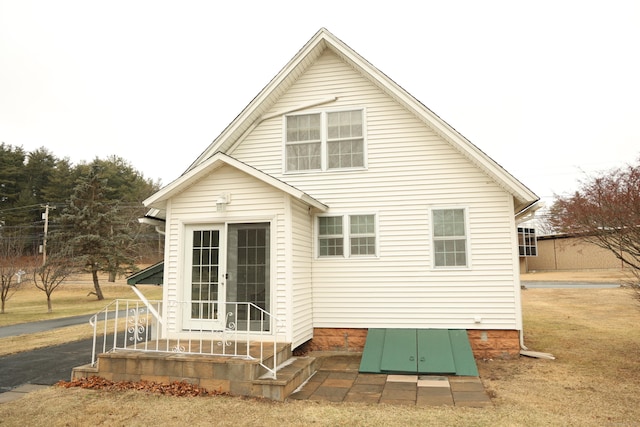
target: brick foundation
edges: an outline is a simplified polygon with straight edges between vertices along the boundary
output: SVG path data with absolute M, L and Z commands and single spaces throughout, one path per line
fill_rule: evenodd
M 305 350 L 310 351 L 334 351 L 363 352 L 368 330 L 367 328 L 314 328 L 313 339 L 305 344 Z
M 479 359 L 500 358 L 513 358 L 519 355 L 520 348 L 519 331 L 515 330 L 467 330 L 469 340 L 475 358 Z M 314 338 L 303 345 L 305 351 L 334 351 L 363 352 L 368 329 L 364 328 L 314 328 Z
M 505 359 L 519 357 L 520 347 L 519 331 L 515 330 L 467 330 L 468 335 L 472 350 L 476 359 L 493 359 L 500 358 Z

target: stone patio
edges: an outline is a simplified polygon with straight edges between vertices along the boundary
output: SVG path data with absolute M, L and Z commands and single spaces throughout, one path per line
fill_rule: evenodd
M 353 402 L 427 406 L 446 406 L 491 407 L 492 403 L 479 377 L 411 375 L 371 374 L 359 373 L 360 355 L 315 355 L 318 359 L 318 370 L 309 380 L 290 395 L 289 399 L 341 402 Z

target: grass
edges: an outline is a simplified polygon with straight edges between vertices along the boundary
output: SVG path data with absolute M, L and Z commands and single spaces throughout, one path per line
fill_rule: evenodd
M 88 314 L 95 314 L 115 299 L 139 299 L 123 279 L 119 279 L 114 283 L 109 283 L 105 277 L 101 277 L 101 286 L 106 299 L 98 301 L 94 295 L 88 295 L 93 289 L 93 284 L 89 275 L 80 275 L 69 278 L 52 294 L 53 313 L 47 313 L 46 295 L 31 285 L 27 284 L 16 292 L 7 303 L 5 313 L 0 316 L 0 326 L 6 326 L 15 324 Z M 0 338 L 0 356 L 6 355 L 88 338 L 92 337 L 93 329 L 87 324 L 66 327 L 39 333 Z M 140 286 L 139 288 L 149 300 L 162 299 L 162 288 L 155 286 Z
M 556 360 L 530 359 L 477 361 L 481 379 L 493 399 L 494 407 L 481 409 L 457 407 L 422 408 L 418 407 L 294 401 L 283 403 L 226 396 L 184 398 L 154 395 L 140 392 L 111 392 L 53 387 L 29 394 L 19 400 L 0 405 L 0 425 L 19 426 L 26 424 L 55 426 L 80 425 L 211 425 L 305 425 L 394 426 L 399 425 L 548 426 L 572 426 L 637 425 L 640 418 L 640 363 L 636 360 L 640 350 L 640 304 L 627 289 L 529 289 L 522 292 L 526 344 L 530 349 L 554 354 Z
M 129 298 L 138 299 L 124 278 L 120 278 L 113 283 L 108 282 L 106 275 L 100 277 L 100 283 L 106 300 L 99 301 L 94 295 L 88 295 L 93 289 L 93 285 L 89 275 L 79 275 L 68 278 L 52 295 L 52 301 L 53 313 L 47 313 L 47 302 L 45 293 L 37 289 L 31 284 L 27 283 L 14 294 L 7 302 L 5 309 L 5 313 L 0 315 L 0 326 L 51 319 L 56 318 L 96 313 L 112 301 L 119 298 Z M 141 286 L 142 292 L 150 299 L 162 299 L 162 287 L 150 286 Z

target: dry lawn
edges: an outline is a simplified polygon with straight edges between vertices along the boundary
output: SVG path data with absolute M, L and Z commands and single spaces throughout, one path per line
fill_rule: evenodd
M 640 425 L 640 363 L 637 356 L 640 352 L 640 304 L 627 289 L 619 288 L 598 290 L 564 289 L 531 289 L 523 291 L 523 302 L 526 344 L 532 350 L 554 353 L 556 360 L 521 358 L 517 360 L 491 360 L 478 362 L 481 377 L 494 402 L 494 407 L 481 409 L 457 407 L 426 408 L 406 406 L 325 403 L 306 401 L 277 402 L 254 400 L 225 396 L 184 398 L 154 395 L 141 392 L 110 392 L 54 387 L 30 394 L 20 400 L 0 405 L 0 425 L 14 426 L 31 425 L 66 426 L 103 425 L 145 426 L 150 425 L 243 425 L 278 426 L 284 425 L 407 426 L 411 425 L 500 426 L 573 426 Z
M 100 283 L 105 297 L 104 301 L 98 301 L 94 295 L 88 295 L 93 289 L 93 284 L 89 275 L 80 275 L 68 278 L 52 295 L 53 313 L 47 313 L 46 295 L 32 285 L 27 284 L 16 292 L 7 302 L 5 313 L 0 315 L 0 327 L 15 324 L 88 314 L 95 314 L 115 299 L 139 299 L 123 278 L 119 279 L 114 283 L 108 283 L 106 276 L 102 277 Z M 0 338 L 0 356 L 6 355 L 88 338 L 92 336 L 93 330 L 88 323 L 32 334 Z M 140 286 L 139 288 L 147 298 L 153 300 L 162 298 L 162 288 L 155 286 Z
M 571 271 L 540 271 L 527 273 L 523 273 L 520 277 L 522 281 L 570 281 L 600 283 L 613 283 L 624 284 L 634 280 L 634 276 L 629 270 L 613 269 L 595 269 L 593 270 Z
M 7 302 L 5 309 L 5 313 L 0 315 L 0 326 L 51 319 L 56 318 L 96 313 L 112 301 L 119 298 L 130 299 L 137 299 L 136 295 L 126 283 L 126 279 L 120 278 L 113 283 L 108 282 L 106 274 L 100 277 L 100 284 L 106 300 L 98 301 L 95 296 L 88 293 L 94 290 L 90 275 L 77 275 L 67 279 L 52 294 L 52 313 L 47 313 L 47 302 L 45 293 L 37 289 L 31 284 L 27 283 L 14 294 Z M 162 287 L 144 285 L 139 287 L 148 299 L 162 299 Z

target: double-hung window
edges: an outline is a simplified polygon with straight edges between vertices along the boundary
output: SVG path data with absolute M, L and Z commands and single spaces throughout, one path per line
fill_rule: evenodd
M 366 214 L 364 215 L 354 215 L 324 216 L 318 217 L 318 257 L 343 257 L 376 256 L 376 216 L 372 214 Z
M 286 171 L 290 172 L 314 170 L 332 170 L 350 168 L 361 168 L 365 166 L 365 148 L 363 124 L 363 110 L 351 110 L 286 116 L 285 125 L 285 143 Z
M 349 215 L 350 229 L 350 233 L 349 237 L 350 245 L 350 253 L 352 256 L 365 255 L 375 255 L 376 253 L 375 215 Z
M 465 220 L 465 209 L 435 209 L 432 211 L 433 233 L 433 245 L 434 267 L 464 267 L 468 266 L 468 254 L 466 229 Z
M 319 170 L 321 167 L 321 137 L 320 114 L 308 114 L 304 115 L 287 116 L 286 120 L 286 164 L 287 171 L 310 170 Z
M 344 250 L 343 216 L 327 216 L 325 217 L 319 217 L 319 232 L 318 234 L 319 238 L 318 242 L 319 252 L 319 256 L 323 257 L 336 256 L 344 256 Z

